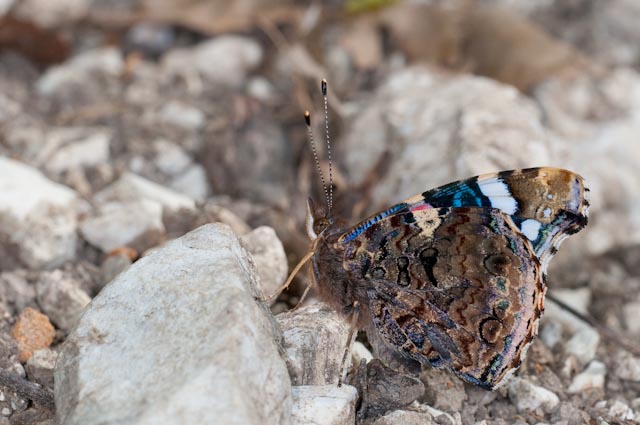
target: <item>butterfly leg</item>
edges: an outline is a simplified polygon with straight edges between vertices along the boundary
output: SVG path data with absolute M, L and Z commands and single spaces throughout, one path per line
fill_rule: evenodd
M 348 356 L 351 351 L 351 348 L 357 335 L 356 328 L 360 311 L 360 306 L 358 301 L 355 301 L 351 307 L 351 320 L 349 333 L 346 346 L 343 355 L 340 366 L 340 374 L 338 382 L 338 387 L 341 387 L 342 383 L 346 377 L 347 369 L 348 366 L 347 359 Z
M 294 311 L 298 309 L 303 303 L 309 291 L 314 284 L 316 284 L 315 279 L 314 273 L 310 273 L 310 279 L 309 283 L 305 289 L 299 300 L 296 305 L 295 305 L 291 311 Z
M 286 290 L 292 281 L 299 271 L 304 265 L 315 253 L 314 251 L 309 251 L 295 267 L 283 285 L 282 285 L 275 291 L 270 296 L 264 297 L 260 300 L 263 302 L 270 302 L 279 295 L 282 291 Z M 304 295 L 306 294 L 306 290 Z

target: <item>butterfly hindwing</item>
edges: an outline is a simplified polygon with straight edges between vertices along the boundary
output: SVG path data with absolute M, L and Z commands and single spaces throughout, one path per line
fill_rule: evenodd
M 408 357 L 433 366 L 450 369 L 466 381 L 488 388 L 494 388 L 508 372 L 518 366 L 524 350 L 535 334 L 544 296 L 538 262 L 531 249 L 510 220 L 492 208 L 455 208 L 447 207 L 404 211 L 378 221 L 349 243 L 345 257 L 345 265 L 352 281 L 368 282 L 369 307 L 375 327 L 385 341 Z

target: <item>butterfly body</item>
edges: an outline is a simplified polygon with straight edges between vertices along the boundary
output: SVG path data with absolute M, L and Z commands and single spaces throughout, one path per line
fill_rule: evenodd
M 466 381 L 488 389 L 495 389 L 520 365 L 528 346 L 537 333 L 538 321 L 544 309 L 546 267 L 561 241 L 587 224 L 588 191 L 581 177 L 569 171 L 552 168 L 537 168 L 489 174 L 450 184 L 415 196 L 350 228 L 310 205 L 309 234 L 313 241 L 313 276 L 322 297 L 337 310 L 348 314 L 354 305 L 359 305 L 359 327 L 375 333 L 390 350 L 401 357 L 451 371 Z

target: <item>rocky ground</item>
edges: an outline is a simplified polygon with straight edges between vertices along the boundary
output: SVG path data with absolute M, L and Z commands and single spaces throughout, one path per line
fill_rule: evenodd
M 325 2 L 245 0 L 229 4 L 218 0 L 0 0 L 0 424 L 211 423 L 240 424 L 626 424 L 640 421 L 640 358 L 622 347 L 640 342 L 640 26 L 640 7 L 631 0 L 530 2 L 515 0 L 394 2 Z M 313 291 L 303 306 L 293 311 L 309 279 L 304 272 L 270 307 L 256 300 L 275 291 L 308 248 L 303 222 L 307 196 L 322 198 L 301 112 L 310 109 L 317 140 L 323 140 L 323 113 L 318 81 L 328 78 L 337 210 L 353 222 L 425 189 L 483 172 L 542 165 L 570 168 L 587 178 L 592 192 L 589 227 L 565 243 L 549 270 L 550 294 L 597 321 L 593 327 L 548 301 L 538 337 L 517 376 L 493 393 L 463 383 L 448 373 L 426 368 L 419 377 L 395 374 L 373 359 L 362 334 L 353 349 L 348 385 L 336 386 L 348 329 L 347 321 L 319 301 Z M 619 338 L 609 338 L 595 327 L 602 327 Z

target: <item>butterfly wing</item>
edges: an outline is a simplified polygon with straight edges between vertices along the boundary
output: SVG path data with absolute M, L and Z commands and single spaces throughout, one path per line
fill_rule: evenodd
M 344 265 L 355 285 L 361 282 L 367 293 L 370 313 L 375 327 L 385 342 L 405 356 L 433 366 L 450 369 L 464 380 L 489 389 L 495 388 L 509 372 L 519 365 L 523 354 L 537 331 L 537 322 L 543 309 L 545 287 L 542 282 L 540 266 L 531 246 L 507 216 L 492 208 L 450 208 L 426 208 L 418 211 L 399 213 L 375 223 L 366 231 L 367 237 L 359 237 L 348 243 Z
M 435 206 L 482 206 L 496 208 L 511 216 L 517 227 L 530 241 L 545 270 L 551 257 L 556 253 L 559 246 L 566 237 L 577 232 L 586 226 L 589 202 L 588 198 L 589 190 L 582 177 L 568 170 L 546 167 L 542 167 L 486 174 L 446 185 L 423 193 L 423 201 Z
M 577 232 L 587 225 L 588 201 L 589 190 L 582 177 L 568 170 L 548 167 L 541 167 L 486 174 L 455 182 L 424 192 L 392 207 L 388 210 L 364 221 L 342 237 L 344 241 L 355 238 L 373 223 L 395 213 L 416 210 L 428 207 L 474 207 L 495 208 L 510 216 L 522 234 L 530 240 L 536 255 L 540 260 L 544 270 L 562 242 L 567 236 Z
M 418 195 L 362 222 L 341 236 L 338 242 L 345 251 L 343 265 L 354 285 L 367 294 L 370 313 L 376 329 L 388 345 L 408 357 L 435 366 L 449 369 L 468 382 L 491 389 L 503 382 L 505 377 L 519 365 L 529 344 L 537 332 L 537 323 L 543 309 L 545 288 L 543 281 L 546 265 L 562 239 L 586 226 L 588 201 L 584 198 L 588 191 L 581 177 L 568 171 L 549 167 L 489 174 L 450 184 Z

